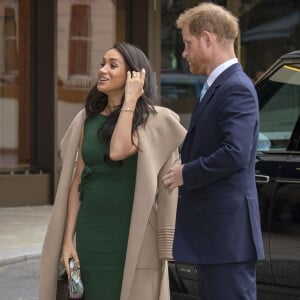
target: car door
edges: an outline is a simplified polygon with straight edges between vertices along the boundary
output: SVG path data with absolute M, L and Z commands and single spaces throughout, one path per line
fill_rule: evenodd
M 289 155 L 286 161 L 281 168 L 277 182 L 276 192 L 271 202 L 272 212 L 270 222 L 270 240 L 271 262 L 273 272 L 278 291 L 287 295 L 296 296 L 292 299 L 300 299 L 300 149 L 299 145 L 300 139 L 300 118 L 298 117 L 288 148 Z M 290 121 L 295 120 L 297 114 L 300 110 L 300 86 L 298 86 L 299 92 L 297 102 L 299 103 L 293 108 L 294 112 L 294 117 L 290 113 Z
M 279 177 L 277 181 L 277 188 L 271 204 L 272 210 L 270 226 L 270 241 L 271 263 L 276 285 L 280 286 L 280 290 L 284 288 L 286 294 L 298 295 L 300 300 L 300 153 L 296 153 L 291 155 L 281 169 Z
M 285 161 L 286 159 L 286 155 L 266 153 L 258 152 L 257 156 L 256 171 L 256 180 L 257 188 L 259 199 L 259 203 L 261 222 L 262 233 L 264 246 L 265 256 L 265 260 L 257 262 L 257 282 L 267 284 L 274 284 L 274 277 L 272 271 L 271 265 L 270 242 L 270 225 L 271 205 L 273 196 L 276 191 L 276 184 L 278 177 L 278 171 Z M 264 285 L 262 286 L 258 285 L 258 289 L 264 288 Z
M 256 175 L 263 234 L 265 244 L 266 260 L 258 264 L 257 275 L 258 283 L 265 283 L 260 286 L 262 290 L 274 292 L 281 299 L 291 299 L 283 297 L 300 295 L 299 291 L 300 285 L 300 123 L 299 119 L 300 105 L 300 72 L 299 65 L 289 62 L 285 65 L 284 60 L 257 85 L 257 89 L 260 101 L 260 135 L 257 154 Z

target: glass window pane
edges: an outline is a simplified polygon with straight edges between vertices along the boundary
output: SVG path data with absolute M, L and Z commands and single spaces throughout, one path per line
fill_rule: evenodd
M 20 135 L 26 135 L 22 137 L 29 141 L 29 133 L 24 131 L 24 130 L 20 125 L 20 113 L 24 113 L 23 117 L 28 121 L 30 116 L 26 114 L 26 111 L 21 112 L 19 94 L 19 58 L 18 54 L 19 50 L 19 33 L 18 26 L 20 23 L 18 17 L 18 10 L 19 6 L 17 0 L 6 3 L 0 2 L 0 17 L 2 21 L 0 27 L 0 106 L 0 167 L 16 167 L 21 164 L 27 164 L 29 158 L 27 155 L 21 156 L 19 147 Z M 21 148 L 22 152 L 28 154 L 29 152 L 29 148 Z
M 270 77 L 264 89 L 269 92 L 270 98 L 264 103 L 262 103 L 262 107 L 260 113 L 260 133 L 258 149 L 266 151 L 272 150 L 279 151 L 286 151 L 288 147 L 292 133 L 298 119 L 300 110 L 300 89 L 299 80 L 295 80 L 300 77 L 300 69 L 296 66 L 284 66 Z

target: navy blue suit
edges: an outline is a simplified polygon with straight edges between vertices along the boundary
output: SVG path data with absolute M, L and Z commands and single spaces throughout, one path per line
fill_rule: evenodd
M 234 64 L 218 76 L 201 101 L 193 111 L 187 135 L 182 148 L 181 157 L 183 167 L 183 185 L 179 190 L 179 197 L 174 244 L 174 257 L 176 261 L 197 264 L 222 264 L 260 260 L 264 258 L 257 193 L 255 182 L 255 164 L 256 148 L 259 130 L 257 94 L 251 81 L 243 71 L 240 64 Z

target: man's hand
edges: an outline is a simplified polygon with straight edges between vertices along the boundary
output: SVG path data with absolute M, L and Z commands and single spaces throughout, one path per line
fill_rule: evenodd
M 167 190 L 171 192 L 176 188 L 179 186 L 183 185 L 183 181 L 182 172 L 183 166 L 180 162 L 176 162 L 172 167 L 168 173 L 162 178 L 163 182 L 164 185 Z

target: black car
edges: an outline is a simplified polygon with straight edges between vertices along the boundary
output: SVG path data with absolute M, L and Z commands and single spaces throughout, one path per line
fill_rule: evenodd
M 256 180 L 260 207 L 261 221 L 266 259 L 257 263 L 257 284 L 258 300 L 300 300 L 300 116 L 300 51 L 294 51 L 279 58 L 263 75 L 255 84 L 260 102 L 260 129 L 256 167 Z M 174 264 L 170 262 L 170 282 L 172 299 L 200 299 L 195 296 L 195 282 L 190 271 L 178 268 L 179 278 Z
M 266 257 L 265 261 L 257 263 L 257 278 L 259 299 L 300 299 L 300 120 L 299 116 L 300 110 L 300 50 L 285 55 L 275 62 L 256 84 L 257 91 L 260 103 L 260 141 L 257 152 L 256 177 L 260 208 L 262 227 Z

